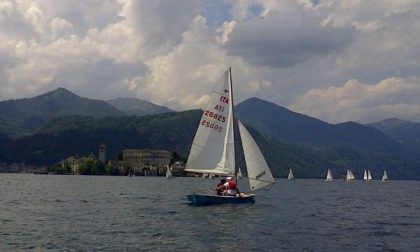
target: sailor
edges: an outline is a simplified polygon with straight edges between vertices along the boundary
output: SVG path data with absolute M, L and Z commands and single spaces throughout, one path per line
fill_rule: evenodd
M 236 196 L 237 194 L 240 195 L 240 191 L 238 190 L 236 181 L 231 177 L 227 177 L 226 179 L 226 183 L 224 185 L 227 190 L 226 189 L 226 194 L 229 196 Z
M 226 183 L 226 179 L 224 178 L 222 178 L 216 188 L 217 195 L 225 195 L 226 189 L 224 185 Z

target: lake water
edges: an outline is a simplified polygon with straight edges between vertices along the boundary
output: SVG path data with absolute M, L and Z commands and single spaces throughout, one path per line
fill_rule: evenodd
M 219 180 L 196 178 L 126 177 L 26 175 L 21 174 L 0 174 L 0 251 L 30 250 L 75 251 L 270 251 L 418 251 L 420 246 L 420 181 L 364 182 L 360 181 L 350 182 L 335 181 L 331 183 L 320 180 L 302 180 L 288 181 L 281 179 L 267 191 L 257 192 L 256 204 L 194 207 L 188 205 L 185 196 L 196 189 L 214 186 Z

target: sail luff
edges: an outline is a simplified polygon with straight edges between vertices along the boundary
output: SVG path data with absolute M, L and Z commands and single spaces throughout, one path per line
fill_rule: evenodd
M 229 75 L 228 82 L 229 82 L 228 87 L 229 99 L 228 104 L 229 112 L 227 126 L 227 133 L 225 136 L 223 150 L 223 155 L 221 160 L 218 166 L 225 167 L 230 167 L 232 174 L 228 174 L 236 176 L 235 159 L 235 155 L 234 132 L 234 121 L 233 98 L 233 92 L 231 72 L 231 68 L 229 66 L 228 75 Z
M 235 116 L 234 109 L 233 90 L 233 85 L 232 76 L 231 67 L 229 67 L 229 85 L 230 93 L 229 91 L 230 99 L 229 105 L 230 111 L 230 115 L 232 122 L 233 123 L 229 124 L 231 126 L 230 129 L 229 133 L 231 134 L 232 146 L 232 154 L 231 152 L 232 158 L 232 162 L 235 178 L 236 179 L 237 179 L 238 171 L 237 173 L 235 154 L 235 146 L 234 127 Z

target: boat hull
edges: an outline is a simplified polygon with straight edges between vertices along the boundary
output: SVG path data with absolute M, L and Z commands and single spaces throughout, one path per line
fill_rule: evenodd
M 187 195 L 187 199 L 188 199 L 191 205 L 198 206 L 212 205 L 229 204 L 244 204 L 248 203 L 252 204 L 255 203 L 254 194 L 242 194 L 242 196 L 225 196 L 206 194 L 190 194 L 192 195 Z

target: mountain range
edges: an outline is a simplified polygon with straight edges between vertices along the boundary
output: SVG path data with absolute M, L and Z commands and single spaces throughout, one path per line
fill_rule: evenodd
M 108 158 L 114 158 L 125 148 L 147 148 L 168 149 L 186 159 L 202 111 L 198 110 L 175 112 L 150 103 L 136 111 L 136 106 L 144 101 L 135 99 L 118 99 L 107 102 L 82 98 L 64 89 L 58 89 L 52 92 L 33 98 L 0 102 L 0 162 L 8 163 L 24 161 L 28 164 L 44 165 L 54 163 L 70 155 L 86 155 L 97 152 L 99 144 L 106 143 Z M 285 176 L 290 167 L 297 177 L 324 177 L 328 167 L 338 177 L 345 173 L 346 168 L 353 169 L 355 175 L 360 177 L 364 169 L 370 169 L 377 178 L 386 169 L 391 178 L 408 179 L 420 179 L 420 161 L 417 154 L 420 146 L 420 124 L 396 119 L 391 119 L 366 125 L 350 122 L 338 124 L 329 124 L 318 119 L 297 113 L 272 103 L 256 98 L 251 98 L 235 106 L 236 117 L 246 124 L 262 150 L 275 176 Z M 33 117 L 38 118 L 32 126 L 26 125 Z M 148 115 L 132 116 L 138 112 Z M 149 109 L 141 110 L 149 105 Z M 115 101 L 121 104 L 115 106 Z
M 59 88 L 55 90 L 32 98 L 3 101 L 0 102 L 0 132 L 13 136 L 20 136 L 34 133 L 47 123 L 52 119 L 61 116 L 79 115 L 86 116 L 91 116 L 95 118 L 124 116 L 129 115 L 139 115 L 156 114 L 170 112 L 170 109 L 142 100 L 134 98 L 123 98 L 107 101 L 97 100 L 80 97 L 63 88 Z

